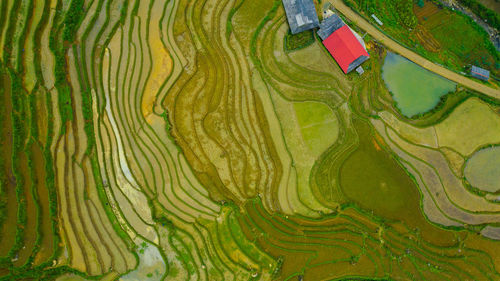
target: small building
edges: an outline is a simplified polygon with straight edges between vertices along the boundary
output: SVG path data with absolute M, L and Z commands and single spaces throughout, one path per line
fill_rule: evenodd
M 487 81 L 489 80 L 490 72 L 490 71 L 484 69 L 473 65 L 471 68 L 471 73 L 470 71 L 471 76 L 472 76 L 481 80 Z
M 364 68 L 363 70 L 362 66 L 360 66 L 356 68 L 357 73 L 360 75 L 362 75 L 364 72 Z
M 320 28 L 317 33 L 319 37 L 323 40 L 324 40 L 330 36 L 334 31 L 345 25 L 345 24 L 339 16 L 335 14 L 330 15 L 332 16 L 327 17 L 321 22 L 319 26 Z
M 355 69 L 368 59 L 369 55 L 366 49 L 363 39 L 353 31 L 342 20 L 339 16 L 334 14 L 321 22 L 318 34 L 322 40 L 323 44 L 339 65 L 343 71 L 346 74 Z
M 371 16 L 377 23 L 378 24 L 381 26 L 383 26 L 383 22 L 374 14 L 371 15 Z
M 319 22 L 318 18 L 314 4 L 312 0 L 282 0 L 287 17 L 290 28 L 292 34 L 296 34 L 319 26 Z
M 326 2 L 323 6 L 323 18 L 325 18 L 329 17 L 333 14 L 335 9 L 330 2 Z
M 334 14 L 332 10 L 328 9 L 326 10 L 324 10 L 323 13 L 323 18 L 327 18 Z

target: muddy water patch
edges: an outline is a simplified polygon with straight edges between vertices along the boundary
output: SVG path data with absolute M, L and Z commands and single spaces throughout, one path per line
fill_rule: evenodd
M 144 240 L 138 239 L 136 242 L 138 246 L 139 265 L 136 269 L 121 277 L 120 280 L 124 281 L 141 280 L 162 280 L 163 276 L 166 271 L 166 265 L 164 260 L 160 252 L 157 247 L 153 244 L 149 242 Z

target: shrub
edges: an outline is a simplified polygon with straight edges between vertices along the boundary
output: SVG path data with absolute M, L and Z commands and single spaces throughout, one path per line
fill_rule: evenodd
M 408 28 L 415 28 L 417 24 L 417 19 L 413 12 L 413 3 L 412 1 L 404 0 L 396 0 L 394 4 L 398 14 L 399 19 L 402 24 Z
M 285 36 L 284 43 L 285 50 L 289 51 L 301 49 L 310 45 L 315 41 L 314 35 L 312 30 L 305 31 L 297 34 L 292 34 L 289 30 Z

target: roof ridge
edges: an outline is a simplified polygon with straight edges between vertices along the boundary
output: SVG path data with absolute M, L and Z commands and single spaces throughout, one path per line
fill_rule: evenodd
M 355 54 L 353 52 L 351 48 L 347 48 L 347 50 L 351 56 L 351 57 L 355 58 Z M 347 38 L 340 36 L 339 36 L 342 42 L 344 42 L 344 44 L 348 45 L 348 41 L 347 40 L 346 42 Z M 345 25 L 340 28 L 347 27 L 347 31 L 349 31 L 351 35 L 355 37 L 355 36 L 347 25 Z M 356 37 L 355 39 L 357 40 Z

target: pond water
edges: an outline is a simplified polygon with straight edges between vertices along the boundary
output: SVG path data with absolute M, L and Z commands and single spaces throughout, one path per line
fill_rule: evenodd
M 471 185 L 481 190 L 488 192 L 496 192 L 500 190 L 500 146 L 496 146 L 494 147 L 489 147 L 478 151 L 472 155 L 467 162 L 464 170 L 465 176 Z
M 388 52 L 384 62 L 382 75 L 387 87 L 392 93 L 397 107 L 405 116 L 410 117 L 418 114 L 427 112 L 434 108 L 439 102 L 441 97 L 451 91 L 456 90 L 456 84 L 444 78 L 429 71 L 410 61 L 405 58 L 394 53 Z

